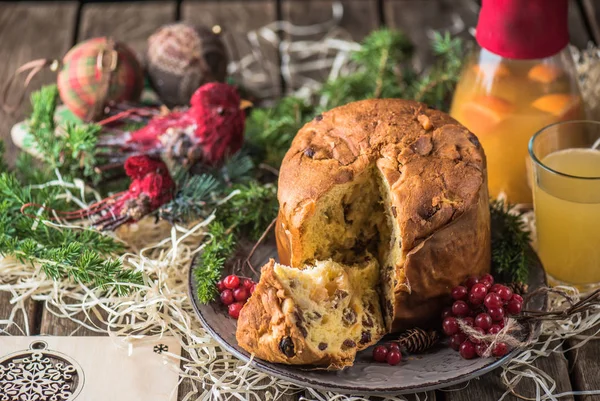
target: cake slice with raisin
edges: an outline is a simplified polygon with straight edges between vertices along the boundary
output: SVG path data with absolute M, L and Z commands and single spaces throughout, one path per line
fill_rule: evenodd
M 290 364 L 309 364 L 333 370 L 352 365 L 357 352 L 377 342 L 386 333 L 381 313 L 378 293 L 379 267 L 375 258 L 367 255 L 357 263 L 349 266 L 331 261 L 319 261 L 313 266 L 306 266 L 301 270 L 276 263 L 272 260 L 262 268 L 260 280 L 253 294 L 241 311 L 238 321 L 236 336 L 240 346 L 257 357 L 272 362 Z

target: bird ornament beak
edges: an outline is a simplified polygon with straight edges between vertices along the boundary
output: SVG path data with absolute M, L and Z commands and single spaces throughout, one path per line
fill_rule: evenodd
M 253 103 L 247 100 L 243 99 L 240 102 L 239 108 L 240 110 L 244 110 L 253 106 Z

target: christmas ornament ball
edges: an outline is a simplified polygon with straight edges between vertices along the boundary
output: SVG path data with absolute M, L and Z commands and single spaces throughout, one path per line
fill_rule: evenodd
M 134 101 L 138 100 L 142 90 L 144 77 L 143 70 L 133 51 L 125 45 L 106 37 L 100 37 L 87 40 L 76 45 L 63 57 L 62 66 L 59 72 L 57 85 L 62 102 L 77 116 L 88 121 L 101 118 L 104 105 L 109 101 Z
M 188 105 L 192 95 L 199 87 L 208 82 L 217 81 L 221 82 L 225 80 L 228 60 L 224 44 L 219 34 L 220 30 L 210 29 L 204 26 L 196 27 L 183 23 L 177 23 L 162 26 L 148 39 L 147 64 L 147 71 L 151 82 L 160 99 L 169 107 Z

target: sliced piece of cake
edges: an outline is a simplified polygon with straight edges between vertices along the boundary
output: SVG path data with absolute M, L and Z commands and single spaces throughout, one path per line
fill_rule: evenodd
M 352 365 L 357 352 L 377 342 L 385 333 L 378 293 L 379 267 L 375 258 L 368 254 L 350 267 L 330 260 L 316 262 L 315 266 L 305 266 L 302 270 L 275 263 L 273 259 L 261 269 L 261 277 L 255 291 L 242 310 L 238 320 L 236 336 L 240 346 L 257 357 L 268 361 L 289 364 L 309 364 L 333 370 Z

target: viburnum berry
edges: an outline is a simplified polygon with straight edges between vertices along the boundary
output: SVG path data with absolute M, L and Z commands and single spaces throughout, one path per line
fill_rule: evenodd
M 465 282 L 464 285 L 469 289 L 479 282 L 479 280 L 477 277 L 471 276 L 473 277 L 469 277 Z
M 494 279 L 492 275 L 488 273 L 489 274 L 484 274 L 479 280 L 479 282 L 488 282 L 490 286 L 491 287 L 494 283 L 495 280 Z
M 216 284 L 217 289 L 219 293 L 225 290 L 227 288 L 224 285 L 223 280 L 219 280 Z
M 234 297 L 236 301 L 243 302 L 247 301 L 249 297 L 249 292 L 244 286 L 236 288 L 233 292 L 233 297 Z
M 245 278 L 242 281 L 242 286 L 248 290 L 254 285 L 254 283 L 251 279 Z
M 445 334 L 449 336 L 453 335 L 459 332 L 459 325 L 457 319 L 453 317 L 447 317 L 447 318 L 443 320 L 442 327 Z
M 474 318 L 472 317 L 466 317 L 462 319 L 462 322 L 468 326 L 473 327 L 474 327 Z
M 390 351 L 394 350 L 399 352 L 401 351 L 400 348 L 399 344 L 394 342 L 390 342 L 392 343 L 388 343 L 387 346 L 388 350 Z
M 240 312 L 244 305 L 244 303 L 242 302 L 234 302 L 228 306 L 228 312 L 229 316 L 235 319 L 238 319 Z
M 255 282 L 250 289 L 250 294 L 254 294 L 253 293 L 255 290 L 257 285 Z
M 467 340 L 461 344 L 459 348 L 459 352 L 461 356 L 465 359 L 471 359 L 475 357 L 476 355 L 475 344 L 468 340 Z
M 488 308 L 488 313 L 491 318 L 494 322 L 498 322 L 503 321 L 505 316 L 505 312 L 503 308 L 501 307 L 491 307 L 493 308 Z
M 510 301 L 509 300 L 505 306 L 506 313 L 507 312 L 512 315 L 516 315 L 520 313 L 522 309 L 522 303 L 516 300 L 512 299 Z
M 512 297 L 513 295 L 513 291 L 509 288 L 505 286 L 501 286 L 496 292 L 504 302 L 505 302 L 509 301 Z
M 450 317 L 453 316 L 452 309 L 451 307 L 447 307 L 443 309 L 442 314 L 442 320 L 446 318 L 446 317 Z
M 499 333 L 502 329 L 498 324 L 493 324 L 488 331 L 488 334 L 495 335 Z
M 466 302 L 462 301 L 455 301 L 453 305 L 452 306 L 452 311 L 454 315 L 461 317 L 466 316 L 470 313 L 470 309 Z
M 463 333 L 457 333 L 452 336 L 450 340 L 450 347 L 456 351 L 458 351 L 460 346 L 463 342 L 467 340 L 467 336 Z
M 236 275 L 228 275 L 223 281 L 224 286 L 229 289 L 232 290 L 236 289 L 240 284 L 240 280 L 238 276 Z
M 499 295 L 496 293 L 491 292 L 486 295 L 484 302 L 484 304 L 486 308 L 501 307 L 503 306 L 503 302 Z
M 224 289 L 220 294 L 220 298 L 222 303 L 227 306 L 233 303 L 234 301 L 234 296 L 232 291 L 228 289 Z
M 398 351 L 394 350 L 390 350 L 387 354 L 386 361 L 388 364 L 393 366 L 396 365 L 400 362 L 402 358 L 402 354 Z
M 477 283 L 471 287 L 469 295 L 469 301 L 474 305 L 479 305 L 483 303 L 486 295 L 487 293 L 487 289 L 485 285 L 481 283 Z
M 515 300 L 522 303 L 524 302 L 523 297 L 518 294 L 513 294 L 512 298 L 510 299 Z
M 468 293 L 468 289 L 464 286 L 457 286 L 452 289 L 451 295 L 452 297 L 455 301 L 460 300 L 466 300 Z
M 484 354 L 489 346 L 489 345 L 483 342 L 480 343 L 476 345 L 475 346 L 476 353 L 479 357 L 483 357 Z
M 386 356 L 387 358 L 388 351 L 387 347 L 386 347 L 382 345 L 377 345 L 373 350 L 373 355 L 372 355 L 374 360 L 381 363 L 386 361 Z
M 504 287 L 504 286 L 500 284 L 495 284 L 490 288 L 490 292 L 498 293 L 497 292 L 499 288 Z
M 482 341 L 478 339 L 471 335 L 471 336 L 468 337 L 468 340 L 472 342 L 474 344 L 478 344 Z M 477 331 L 480 334 L 484 335 L 486 334 L 484 330 L 482 328 L 478 327 L 474 327 L 473 329 Z
M 492 324 L 492 319 L 489 314 L 485 313 L 481 313 L 476 316 L 475 321 L 475 326 L 480 328 L 484 330 L 486 332 L 491 328 Z
M 508 352 L 508 346 L 506 343 L 500 342 L 493 347 L 492 354 L 496 357 L 501 357 L 507 354 Z

